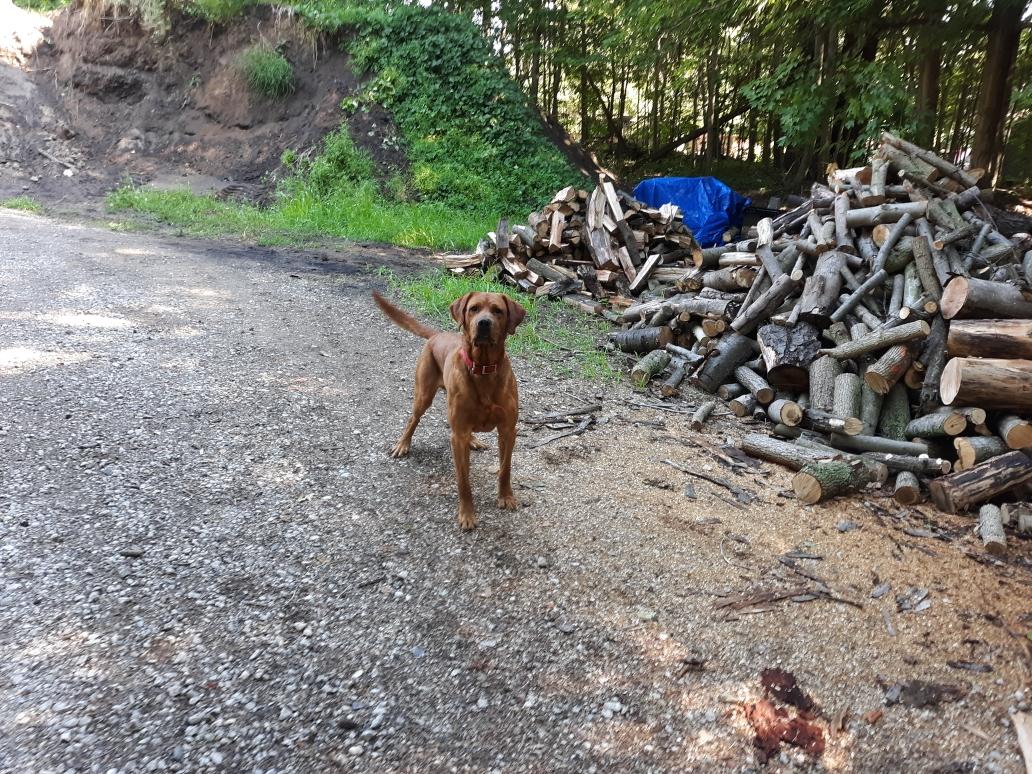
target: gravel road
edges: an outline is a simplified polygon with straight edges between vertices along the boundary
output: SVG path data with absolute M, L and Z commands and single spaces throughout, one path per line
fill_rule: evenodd
M 418 429 L 411 458 L 395 462 L 386 455 L 407 417 L 418 339 L 387 324 L 368 299 L 378 280 L 365 263 L 412 271 L 422 258 L 368 248 L 324 261 L 317 255 L 104 231 L 3 212 L 0 234 L 0 771 L 81 771 L 748 771 L 761 769 L 741 705 L 762 696 L 758 673 L 769 666 L 789 669 L 821 708 L 828 749 L 817 763 L 788 746 L 765 770 L 1019 772 L 1022 764 L 1008 714 L 1027 707 L 1032 606 L 1027 542 L 1008 564 L 983 565 L 967 519 L 894 509 L 885 499 L 803 508 L 781 495 L 789 478 L 771 467 L 725 469 L 714 450 L 742 429 L 722 416 L 703 436 L 688 434 L 686 415 L 637 407 L 629 390 L 560 376 L 562 361 L 517 361 L 525 417 L 603 400 L 599 424 L 583 435 L 533 447 L 553 431 L 523 425 L 513 467 L 521 510 L 501 513 L 493 505 L 494 449 L 474 455 L 473 483 L 482 527 L 460 534 L 443 402 L 440 398 Z M 926 707 L 883 704 L 887 685 L 916 678 L 958 684 L 966 695 L 958 702 Z M 683 475 L 663 459 L 736 482 L 759 498 L 743 507 L 722 487 Z M 797 598 L 721 608 L 744 594 L 798 587 Z M 929 608 L 900 612 L 912 588 L 928 591 Z M 817 577 L 847 604 L 804 594 Z M 948 660 L 989 666 L 990 673 L 948 667 Z M 793 548 L 814 559 L 779 560 Z M 892 590 L 875 600 L 871 590 L 887 582 Z

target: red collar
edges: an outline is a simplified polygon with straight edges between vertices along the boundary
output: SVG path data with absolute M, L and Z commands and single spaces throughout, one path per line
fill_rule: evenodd
M 459 354 L 467 368 L 472 375 L 485 375 L 497 373 L 498 368 L 497 364 L 484 365 L 475 363 L 466 351 L 464 347 L 460 347 Z

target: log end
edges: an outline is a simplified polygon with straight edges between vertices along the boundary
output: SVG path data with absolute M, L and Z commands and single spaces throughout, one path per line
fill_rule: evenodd
M 793 490 L 799 500 L 807 504 L 817 504 L 822 498 L 822 488 L 820 483 L 814 475 L 805 471 L 799 471 L 793 478 L 792 482 Z
M 940 396 L 944 405 L 951 405 L 959 393 L 962 381 L 963 358 L 953 358 L 946 363 L 940 378 Z
M 885 395 L 890 391 L 892 384 L 882 375 L 869 369 L 864 375 L 864 380 L 867 386 L 874 392 L 880 395 Z
M 843 418 L 844 424 L 842 431 L 845 435 L 852 436 L 861 434 L 864 428 L 864 424 L 861 419 L 853 417 Z
M 957 413 L 951 413 L 943 423 L 943 431 L 949 436 L 956 436 L 963 432 L 967 426 L 967 419 L 963 414 Z
M 942 294 L 940 301 L 940 307 L 943 317 L 948 320 L 952 319 L 962 310 L 969 291 L 969 282 L 967 278 L 958 276 L 953 278 L 947 285 Z

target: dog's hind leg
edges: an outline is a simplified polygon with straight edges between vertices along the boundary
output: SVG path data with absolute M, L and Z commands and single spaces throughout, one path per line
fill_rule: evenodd
M 431 405 L 436 394 L 442 383 L 440 370 L 435 361 L 429 344 L 422 352 L 417 363 L 415 378 L 415 387 L 412 414 L 401 437 L 391 451 L 391 456 L 397 458 L 407 456 L 409 452 L 413 434 L 421 418 Z

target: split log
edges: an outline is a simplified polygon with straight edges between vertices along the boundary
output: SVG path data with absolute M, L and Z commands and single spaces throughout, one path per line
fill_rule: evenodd
M 1032 360 L 1013 359 L 967 358 L 952 358 L 944 367 L 940 383 L 941 398 L 944 405 L 973 405 L 986 408 L 1013 409 L 1026 413 L 1032 412 Z
M 571 276 L 557 267 L 544 263 L 536 258 L 531 257 L 526 261 L 526 265 L 529 270 L 549 281 L 562 283 L 570 280 Z
M 895 480 L 893 496 L 896 501 L 902 505 L 915 505 L 921 501 L 921 493 L 919 480 L 914 473 L 907 471 L 900 471 L 897 475 Z
M 611 332 L 608 339 L 623 352 L 634 353 L 650 352 L 656 349 L 661 349 L 673 341 L 674 335 L 672 330 L 668 326 L 650 327 Z
M 744 365 L 735 368 L 734 373 L 736 380 L 750 392 L 756 399 L 758 403 L 765 406 L 771 402 L 774 398 L 774 390 L 765 379 L 750 368 Z
M 834 407 L 834 382 L 838 375 L 842 373 L 841 365 L 835 358 L 824 356 L 814 361 L 809 371 L 809 394 L 811 405 L 814 409 L 830 413 Z
M 742 451 L 753 457 L 778 464 L 793 470 L 798 470 L 809 464 L 831 459 L 837 456 L 833 451 L 831 455 L 823 451 L 799 446 L 795 444 L 757 434 L 749 434 L 742 439 L 739 445 Z
M 800 308 L 799 319 L 809 322 L 820 328 L 827 327 L 831 321 L 830 317 L 837 302 L 842 281 L 841 272 L 845 260 L 844 254 L 836 251 L 827 251 L 820 256 L 811 276 L 806 281 L 799 303 Z
M 858 418 L 861 413 L 861 380 L 859 376 L 853 373 L 842 373 L 835 377 L 833 395 L 833 413 L 842 418 Z
M 892 328 L 873 331 L 857 340 L 829 349 L 821 350 L 820 354 L 829 355 L 839 360 L 856 358 L 872 352 L 905 343 L 926 338 L 931 330 L 927 322 L 919 320 L 910 323 L 906 323 Z
M 997 505 L 986 504 L 981 506 L 979 510 L 978 533 L 986 550 L 993 555 L 1003 555 L 1006 551 L 1006 535 L 1004 531 L 1001 509 Z
M 967 428 L 967 419 L 961 414 L 954 412 L 944 412 L 927 414 L 918 417 L 910 421 L 906 426 L 905 433 L 908 438 L 939 438 L 957 436 Z
M 1012 285 L 966 277 L 957 277 L 948 284 L 941 301 L 941 310 L 944 318 L 950 320 L 956 318 L 1003 318 L 1032 319 L 1032 301 L 1027 300 L 1020 290 Z
M 957 470 L 970 468 L 979 463 L 991 458 L 1009 452 L 1008 444 L 1001 438 L 996 436 L 980 436 L 976 437 L 956 437 L 953 442 L 958 457 Z
M 855 417 L 843 417 L 811 407 L 804 409 L 800 424 L 805 428 L 823 433 L 838 433 L 850 436 L 857 436 L 863 428 L 863 423 Z
M 970 468 L 933 480 L 928 487 L 934 502 L 939 509 L 949 513 L 960 513 L 1032 480 L 1032 460 L 1021 451 L 1012 451 L 989 459 Z
M 735 333 L 728 333 L 721 337 L 715 349 L 710 355 L 700 370 L 689 380 L 692 384 L 709 393 L 713 393 L 720 385 L 724 383 L 737 367 L 750 358 L 754 352 L 756 347 L 755 341 L 748 337 Z
M 799 425 L 803 418 L 803 409 L 794 401 L 787 399 L 776 399 L 767 406 L 767 415 L 773 422 L 782 424 L 789 427 L 793 427 Z
M 710 415 L 716 407 L 716 400 L 711 400 L 701 404 L 692 415 L 690 422 L 691 429 L 696 432 L 701 431 Z
M 996 424 L 997 432 L 1010 449 L 1022 449 L 1032 447 L 1032 423 L 1014 415 L 1004 415 L 998 418 Z
M 648 282 L 656 268 L 659 266 L 663 258 L 662 254 L 655 254 L 648 257 L 648 258 L 636 273 L 629 287 L 630 292 L 635 295 L 641 292 L 648 284 Z
M 856 460 L 833 460 L 813 463 L 801 469 L 793 478 L 793 489 L 799 499 L 808 504 L 815 504 L 836 496 L 857 492 L 876 480 L 876 476 L 868 465 Z
M 909 347 L 903 343 L 890 348 L 872 365 L 865 371 L 864 378 L 865 383 L 875 392 L 883 395 L 887 394 L 892 387 L 905 374 L 911 363 L 912 359 Z
M 950 325 L 946 348 L 951 357 L 965 356 L 976 357 L 1032 359 L 1032 320 L 998 319 L 1000 320 L 956 320 Z
M 809 368 L 817 356 L 820 346 L 816 328 L 809 323 L 800 322 L 792 326 L 769 324 L 760 328 L 757 333 L 757 342 L 766 367 L 768 382 L 777 389 L 796 391 L 806 389 L 809 382 Z
M 670 363 L 671 357 L 669 353 L 662 349 L 655 349 L 643 357 L 634 367 L 631 372 L 632 383 L 639 389 L 643 389 L 648 382 L 656 375 L 663 371 Z

